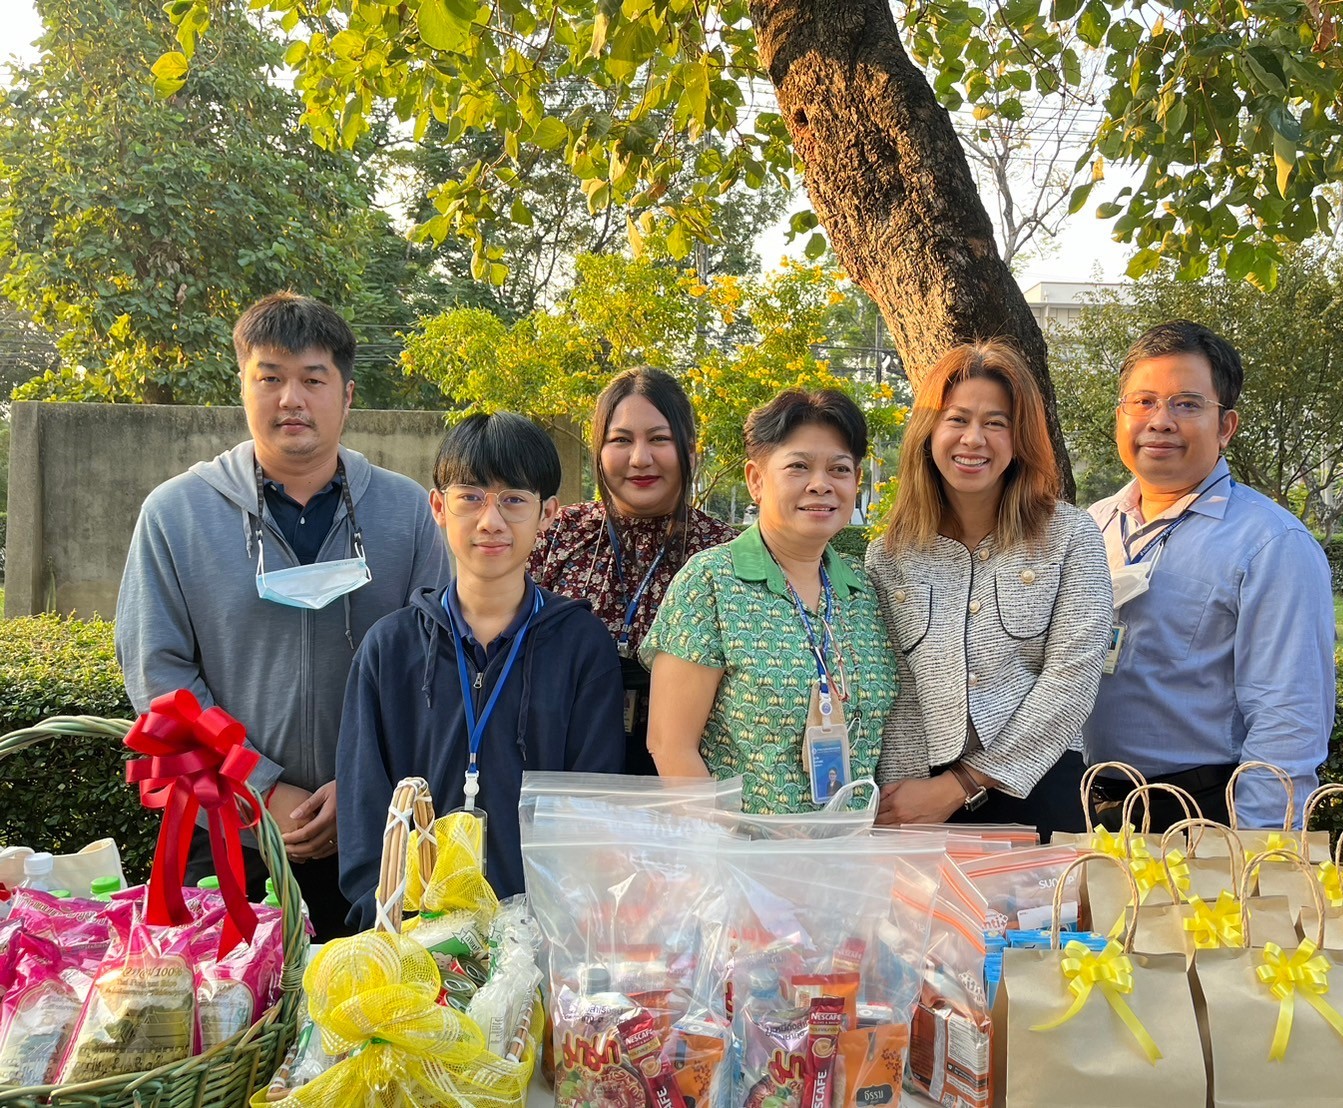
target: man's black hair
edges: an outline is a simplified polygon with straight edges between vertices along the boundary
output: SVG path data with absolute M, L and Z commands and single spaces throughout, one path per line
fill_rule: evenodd
M 1243 366 L 1238 352 L 1227 340 L 1203 325 L 1188 320 L 1178 319 L 1159 324 L 1149 329 L 1134 342 L 1125 357 L 1120 369 L 1119 392 L 1124 395 L 1128 379 L 1136 365 L 1143 361 L 1168 355 L 1190 353 L 1203 355 L 1208 360 L 1218 403 L 1226 410 L 1234 410 L 1243 386 Z
M 495 484 L 538 493 L 543 500 L 555 496 L 561 480 L 561 466 L 558 453 L 549 436 L 530 420 L 511 412 L 472 415 L 449 430 L 441 442 L 434 468 L 434 484 L 440 491 L 456 483 L 487 488 Z
M 288 291 L 281 291 L 262 298 L 244 311 L 233 329 L 233 339 L 239 367 L 243 368 L 249 356 L 257 349 L 274 349 L 296 355 L 309 348 L 323 349 L 329 352 L 345 384 L 352 380 L 356 345 L 354 333 L 341 315 L 320 300 Z

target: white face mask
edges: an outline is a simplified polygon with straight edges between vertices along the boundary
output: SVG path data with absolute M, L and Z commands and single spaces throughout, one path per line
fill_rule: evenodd
M 259 598 L 283 605 L 314 610 L 322 609 L 336 599 L 360 588 L 372 579 L 361 548 L 357 547 L 359 557 L 315 563 L 286 568 L 267 574 L 264 565 L 264 545 L 260 544 L 256 583 Z
M 1114 608 L 1118 609 L 1130 601 L 1144 594 L 1150 588 L 1150 577 L 1155 565 L 1154 561 L 1127 565 L 1111 571 L 1112 584 L 1114 595 Z
M 257 523 L 254 535 L 258 549 L 256 584 L 259 598 L 282 605 L 318 611 L 335 600 L 362 587 L 371 580 L 371 572 L 367 566 L 361 533 L 354 518 L 354 507 L 345 473 L 343 462 L 337 459 L 337 473 L 341 480 L 340 488 L 353 531 L 354 557 L 339 560 L 323 561 L 286 568 L 267 574 L 264 563 L 264 541 L 261 523 L 264 513 L 263 475 L 260 465 L 254 462 L 257 497 Z

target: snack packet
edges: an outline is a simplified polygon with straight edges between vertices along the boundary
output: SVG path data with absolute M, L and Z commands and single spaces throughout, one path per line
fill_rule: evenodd
M 72 1084 L 127 1073 L 153 1069 L 191 1056 L 195 1017 L 195 978 L 189 959 L 190 929 L 162 928 L 153 932 L 138 918 L 131 925 L 124 951 L 114 948 L 104 960 L 87 997 L 61 1067 L 60 1082 Z
M 0 1000 L 0 1087 L 7 1085 L 30 1086 L 47 1084 L 53 1080 L 64 1049 L 78 1016 L 89 979 L 75 972 L 68 981 L 63 975 L 63 957 L 58 944 L 34 934 L 18 933 L 11 942 L 7 985 Z
M 988 902 L 989 914 L 986 928 L 991 932 L 1003 934 L 1008 928 L 1021 929 L 1048 927 L 1051 922 L 1054 889 L 1062 873 L 1078 857 L 1076 848 L 1069 845 L 1018 848 L 1006 854 L 994 855 L 958 863 L 960 870 Z M 1067 878 L 1062 917 L 1065 930 L 1076 930 L 1078 925 L 1080 893 L 1080 877 L 1076 871 Z

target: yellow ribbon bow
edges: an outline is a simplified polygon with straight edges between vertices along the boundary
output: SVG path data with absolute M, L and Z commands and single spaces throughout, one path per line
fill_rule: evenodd
M 1093 830 L 1089 845 L 1090 851 L 1107 855 L 1126 862 L 1131 852 L 1149 852 L 1144 837 L 1136 833 L 1136 829 L 1131 824 L 1119 833 L 1113 833 L 1104 827 L 1097 827 Z M 1125 832 L 1129 837 L 1129 843 L 1125 844 Z
M 1343 875 L 1336 864 L 1332 861 L 1325 861 L 1317 869 L 1317 876 L 1323 888 L 1328 905 L 1335 908 L 1343 907 Z
M 1109 1004 L 1137 1041 L 1149 1061 L 1154 1065 L 1163 1057 L 1156 1043 L 1122 997 L 1133 992 L 1132 963 L 1119 944 L 1111 940 L 1099 955 L 1078 940 L 1071 940 L 1064 947 L 1065 956 L 1060 965 L 1074 999 L 1070 1008 L 1057 1019 L 1031 1027 L 1035 1031 L 1047 1031 L 1058 1027 L 1079 1014 L 1094 988 L 1099 988 Z
M 1298 994 L 1325 1019 L 1338 1034 L 1343 1038 L 1343 1015 L 1321 998 L 1329 991 L 1328 975 L 1331 965 L 1311 940 L 1304 940 L 1290 957 L 1275 943 L 1266 943 L 1262 952 L 1263 964 L 1255 969 L 1259 980 L 1269 987 L 1272 994 L 1279 1002 L 1279 1015 L 1269 1054 L 1269 1061 L 1281 1060 L 1285 1055 L 1294 1017 L 1295 998 Z
M 432 955 L 414 941 L 397 934 L 371 932 L 327 943 L 309 966 L 303 978 L 313 1021 L 321 1032 L 323 1050 L 330 1056 L 348 1056 L 277 1103 L 288 1108 L 322 1108 L 338 1104 L 344 1108 L 390 1108 L 397 1105 L 459 1105 L 459 1082 L 452 1071 L 484 1053 L 484 1040 L 478 1028 L 451 1009 L 436 1003 L 442 979 Z
M 1244 849 L 1246 861 L 1250 860 L 1259 853 L 1274 851 L 1283 851 L 1295 854 L 1301 852 L 1301 844 L 1296 838 L 1282 831 L 1273 831 L 1266 835 L 1261 845 L 1257 849 Z M 1288 863 L 1288 859 L 1278 856 L 1274 856 L 1263 860 L 1268 863 Z
M 1165 857 L 1170 869 L 1170 877 L 1161 860 L 1152 856 L 1140 839 L 1134 838 L 1134 851 L 1127 861 L 1139 891 L 1139 905 L 1144 903 L 1151 892 L 1158 887 L 1165 887 L 1171 891 L 1172 901 L 1178 899 L 1170 884 L 1173 878 L 1175 888 L 1182 893 L 1187 891 L 1190 885 L 1190 869 L 1179 849 L 1172 849 Z M 1126 912 L 1122 912 L 1106 936 L 1112 939 L 1121 937 L 1126 921 Z
M 1192 933 L 1194 946 L 1198 949 L 1207 949 L 1220 947 L 1239 948 L 1244 946 L 1243 924 L 1240 901 L 1226 889 L 1220 892 L 1215 903 L 1210 906 L 1198 896 L 1189 897 L 1190 916 L 1183 921 L 1183 928 Z

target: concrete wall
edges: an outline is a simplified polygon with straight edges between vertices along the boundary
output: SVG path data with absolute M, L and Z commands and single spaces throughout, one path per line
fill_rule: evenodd
M 200 460 L 209 459 L 248 437 L 243 409 L 232 407 L 34 403 L 12 404 L 4 616 L 11 617 L 51 610 L 86 617 L 97 613 L 108 619 L 114 614 L 118 588 L 132 532 L 144 498 L 154 487 Z M 354 410 L 341 440 L 376 464 L 408 475 L 428 488 L 436 450 L 445 426 L 441 414 L 433 412 Z M 582 451 L 571 435 L 557 437 L 565 476 L 560 503 L 579 499 Z

